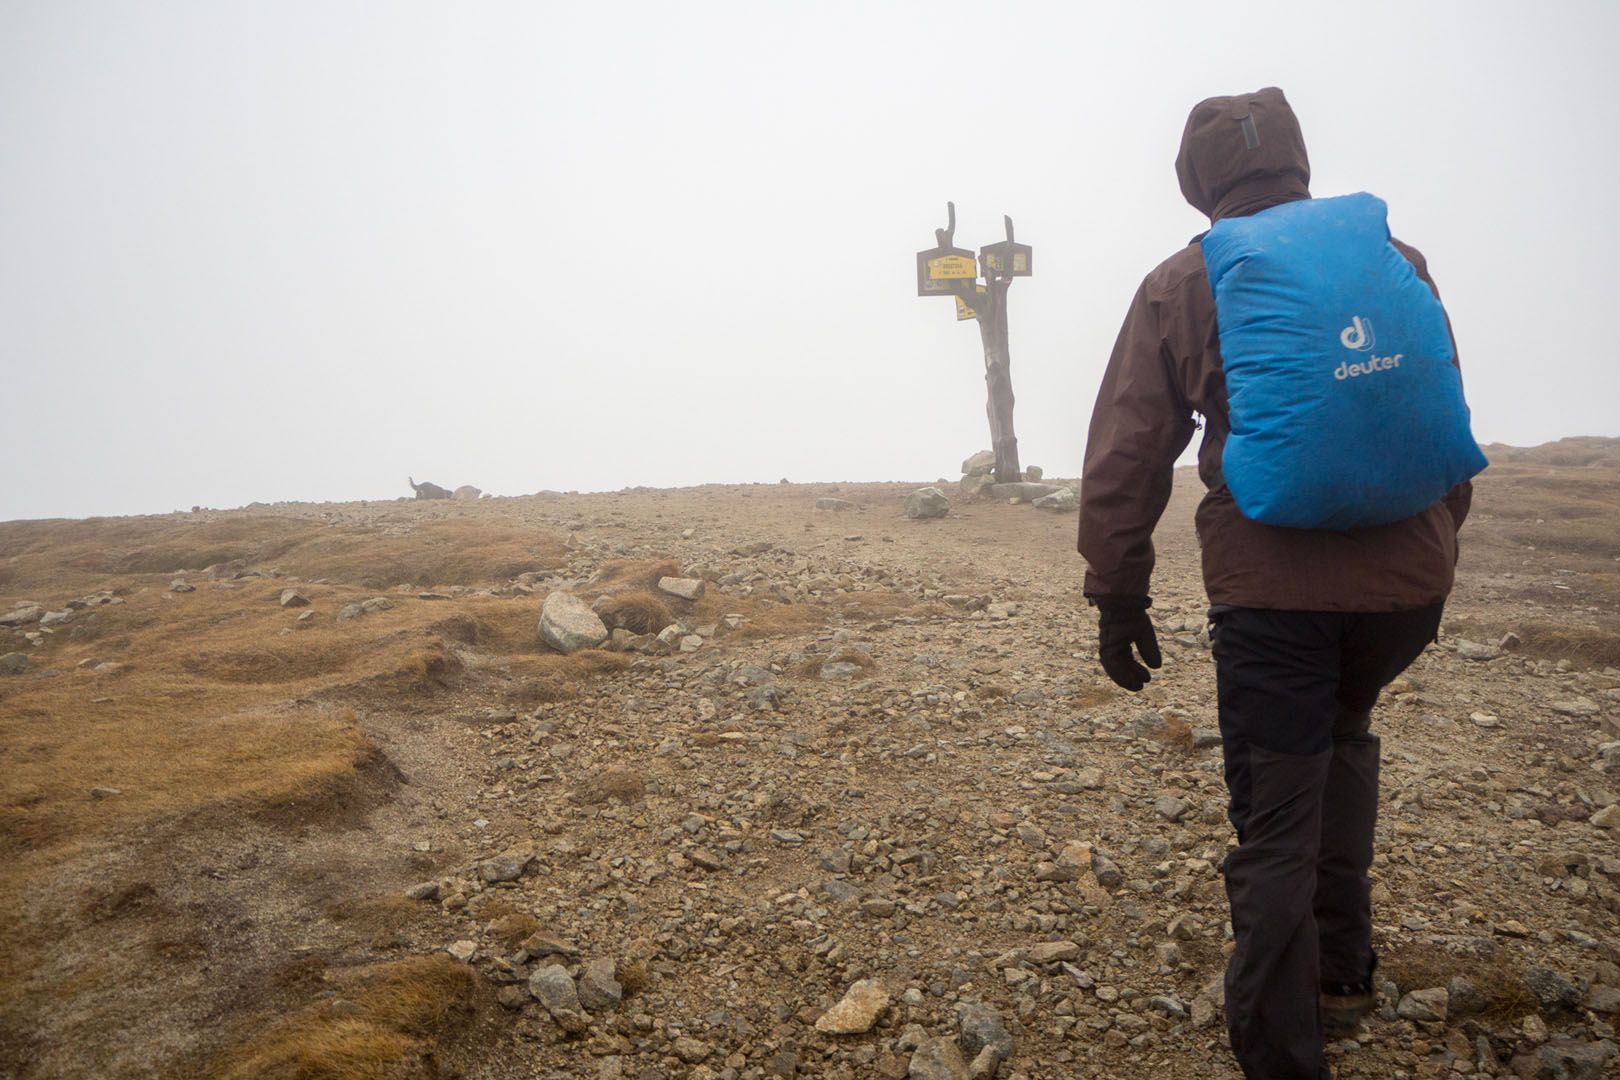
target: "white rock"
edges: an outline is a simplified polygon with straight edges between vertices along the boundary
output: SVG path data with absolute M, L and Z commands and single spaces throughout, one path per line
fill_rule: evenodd
M 688 600 L 695 600 L 703 595 L 704 583 L 703 579 L 668 577 L 661 577 L 658 582 L 658 587 L 662 592 Z
M 542 641 L 563 653 L 570 654 L 586 648 L 594 648 L 607 640 L 609 633 L 602 621 L 584 601 L 568 593 L 557 591 L 548 595 L 543 603 L 538 629 Z
M 817 1020 L 815 1026 L 818 1031 L 834 1034 L 857 1034 L 869 1032 L 889 1006 L 890 997 L 878 979 L 865 979 L 851 985 L 842 999 Z

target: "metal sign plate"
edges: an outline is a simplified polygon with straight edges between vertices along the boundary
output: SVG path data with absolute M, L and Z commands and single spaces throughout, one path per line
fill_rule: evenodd
M 977 310 L 965 303 L 959 295 L 956 299 L 957 321 L 977 319 Z M 976 285 L 975 292 L 977 296 L 983 296 L 988 292 L 985 285 Z
M 974 279 L 977 275 L 977 267 L 972 250 L 953 248 L 944 249 L 932 248 L 916 253 L 918 296 L 954 296 L 958 281 Z
M 929 260 L 929 277 L 936 279 L 972 279 L 978 276 L 977 263 L 970 257 L 947 255 Z
M 984 246 L 980 249 L 979 258 L 987 273 L 1005 277 L 1032 276 L 1032 249 L 1030 245 L 1007 241 Z

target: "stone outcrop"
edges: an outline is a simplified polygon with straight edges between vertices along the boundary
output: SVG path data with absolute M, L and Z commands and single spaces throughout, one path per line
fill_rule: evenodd
M 602 621 L 583 600 L 568 593 L 557 591 L 549 594 L 543 603 L 538 629 L 541 640 L 562 653 L 571 654 L 582 649 L 598 647 L 608 639 L 610 633 Z

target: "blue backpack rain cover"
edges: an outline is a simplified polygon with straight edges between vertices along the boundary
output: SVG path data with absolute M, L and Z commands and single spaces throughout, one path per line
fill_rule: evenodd
M 1412 266 L 1390 242 L 1385 203 L 1368 193 L 1291 202 L 1246 217 L 1222 219 L 1203 237 L 1202 248 L 1215 300 L 1232 427 L 1223 452 L 1223 474 L 1242 514 L 1260 523 L 1290 527 L 1338 530 L 1393 522 L 1421 512 L 1489 464 L 1474 441 L 1443 308 Z

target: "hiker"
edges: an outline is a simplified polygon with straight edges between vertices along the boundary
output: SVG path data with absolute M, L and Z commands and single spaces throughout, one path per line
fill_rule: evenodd
M 1234 1054 L 1247 1078 L 1318 1080 L 1331 1076 L 1321 1050 L 1324 1028 L 1352 1028 L 1374 1004 L 1369 878 L 1378 792 L 1379 738 L 1370 733 L 1370 714 L 1379 693 L 1435 639 L 1457 558 L 1456 535 L 1469 508 L 1472 475 L 1485 465 L 1467 429 L 1450 329 L 1420 252 L 1365 224 L 1383 219 L 1383 203 L 1367 195 L 1312 200 L 1306 151 L 1297 121 L 1280 89 L 1201 101 L 1188 118 L 1176 163 L 1181 191 L 1214 227 L 1148 273 L 1128 310 L 1102 382 L 1090 424 L 1081 491 L 1078 549 L 1088 564 L 1083 591 L 1099 612 L 1099 660 L 1109 678 L 1128 691 L 1140 691 L 1162 660 L 1148 609 L 1154 556 L 1151 534 L 1170 497 L 1174 464 L 1204 418 L 1197 468 L 1207 490 L 1195 515 L 1210 616 L 1229 813 L 1240 843 L 1223 865 L 1235 943 L 1225 976 L 1227 1025 Z M 1384 393 L 1409 375 L 1456 383 L 1414 437 L 1461 422 L 1459 468 L 1429 476 L 1387 506 L 1312 509 L 1279 525 L 1256 519 L 1278 482 L 1255 471 L 1292 478 L 1330 464 L 1400 471 L 1434 456 L 1400 444 L 1383 454 L 1365 438 L 1285 416 L 1282 429 L 1256 432 L 1232 423 L 1240 356 L 1244 395 L 1271 393 L 1284 412 L 1306 396 L 1265 382 L 1274 360 L 1264 337 L 1280 323 L 1264 289 L 1243 293 L 1246 261 L 1278 255 L 1326 264 L 1353 246 L 1390 276 L 1392 298 L 1378 316 L 1308 298 L 1301 309 L 1330 329 L 1313 372 L 1332 392 Z M 1310 230 L 1338 207 L 1356 217 L 1355 244 L 1265 243 L 1248 237 L 1294 215 Z M 1331 476 L 1306 501 L 1336 497 L 1359 485 Z M 1208 245 L 1222 258 L 1219 305 L 1205 258 Z M 1422 324 L 1427 346 L 1418 350 L 1406 324 Z M 1347 424 L 1373 409 L 1353 405 Z M 1275 468 L 1280 452 L 1301 454 Z

